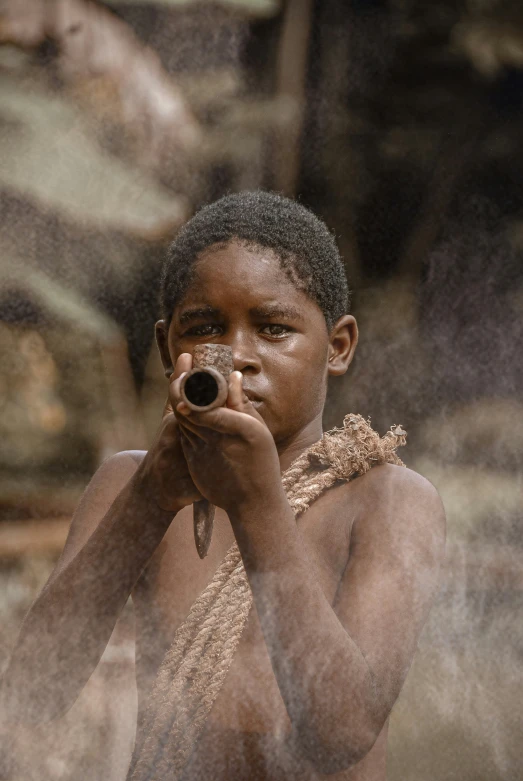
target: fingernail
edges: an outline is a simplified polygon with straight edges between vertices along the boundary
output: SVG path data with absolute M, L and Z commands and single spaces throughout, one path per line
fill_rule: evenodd
M 189 372 L 183 372 L 180 376 L 179 378 L 180 380 L 184 378 L 183 377 Z

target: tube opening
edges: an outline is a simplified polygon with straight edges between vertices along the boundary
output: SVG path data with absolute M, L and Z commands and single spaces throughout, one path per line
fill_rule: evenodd
M 184 387 L 184 392 L 188 401 L 197 406 L 205 407 L 214 402 L 217 398 L 219 389 L 218 384 L 212 375 L 203 371 L 199 371 L 187 378 Z

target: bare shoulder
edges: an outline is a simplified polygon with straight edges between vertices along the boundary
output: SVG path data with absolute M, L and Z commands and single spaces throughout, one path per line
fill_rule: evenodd
M 421 549 L 425 548 L 428 554 L 438 560 L 443 559 L 446 533 L 446 520 L 443 504 L 437 490 L 431 482 L 418 473 L 408 468 L 391 464 L 386 464 L 375 467 L 354 482 L 361 481 L 359 488 L 359 512 L 352 529 L 352 542 L 369 540 L 374 546 L 390 542 L 391 533 L 395 536 L 400 535 Z
M 415 471 L 406 467 L 392 464 L 383 464 L 373 468 L 360 478 L 365 491 L 370 502 L 381 503 L 388 500 L 397 495 L 423 501 L 427 506 L 442 512 L 443 507 L 437 490 L 431 482 Z
M 438 492 L 431 482 L 418 473 L 408 468 L 391 464 L 384 464 L 372 468 L 365 474 L 345 484 L 336 495 L 337 514 L 347 526 L 348 556 L 353 557 L 358 552 L 366 551 L 366 555 L 379 555 L 379 551 L 391 546 L 392 541 L 402 540 L 404 545 L 425 554 L 434 564 L 441 564 L 445 554 L 446 520 L 443 505 Z
M 87 504 L 91 507 L 96 506 L 101 508 L 105 505 L 109 506 L 125 484 L 136 471 L 143 458 L 145 451 L 131 451 L 127 450 L 115 453 L 103 461 L 94 474 L 82 496 L 76 512 L 76 516 Z
M 147 451 L 134 451 L 128 450 L 118 452 L 103 461 L 93 476 L 80 502 L 78 509 L 87 502 L 92 505 L 92 503 L 110 504 L 123 487 L 136 471 Z
M 148 451 L 142 450 L 128 450 L 116 455 L 124 455 L 131 459 L 138 465 L 140 465 L 145 457 Z
M 65 545 L 56 567 L 52 574 L 51 580 L 73 559 L 96 529 L 119 494 L 136 472 L 147 451 L 121 451 L 105 459 L 95 472 L 84 492 L 73 515 Z
M 423 508 L 444 523 L 445 518 L 442 501 L 436 488 L 431 482 L 418 473 L 406 467 L 392 464 L 382 464 L 371 469 L 366 473 L 344 484 L 337 497 L 339 504 L 357 506 L 360 515 L 388 504 L 391 500 L 420 503 Z

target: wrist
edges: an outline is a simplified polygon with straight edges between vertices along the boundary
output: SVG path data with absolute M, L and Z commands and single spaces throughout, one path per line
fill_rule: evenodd
M 237 500 L 229 506 L 226 510 L 232 525 L 238 523 L 243 525 L 253 523 L 258 523 L 265 517 L 292 511 L 283 487 L 280 483 L 269 491 L 265 490 L 259 492 L 253 491 L 245 498 Z
M 273 492 L 256 503 L 246 503 L 234 509 L 229 516 L 234 534 L 245 566 L 250 573 L 273 572 L 287 567 L 289 563 L 289 552 L 293 550 L 292 543 L 296 534 L 296 522 L 293 510 L 282 487 L 280 493 Z

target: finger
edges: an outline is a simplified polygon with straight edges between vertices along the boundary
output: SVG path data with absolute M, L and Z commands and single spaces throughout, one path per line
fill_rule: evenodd
M 187 353 L 183 353 L 179 357 L 176 364 L 176 372 L 171 376 L 170 380 L 169 393 L 173 409 L 181 398 L 180 393 L 181 382 L 183 378 L 193 367 L 193 359 L 191 354 Z
M 242 412 L 225 407 L 221 407 L 203 412 L 196 412 L 189 409 L 185 404 L 182 403 L 177 405 L 177 412 L 193 425 L 197 427 L 207 428 L 220 433 L 225 434 L 247 437 L 251 434 L 255 434 L 262 423 L 246 412 Z
M 174 369 L 172 373 L 169 378 L 169 382 L 171 382 L 185 372 L 189 371 L 192 367 L 192 355 L 189 353 L 181 353 L 178 357 L 175 364 Z
M 190 432 L 194 437 L 195 435 L 198 439 L 207 443 L 209 442 L 209 435 L 205 433 L 205 428 L 197 426 L 189 420 L 182 414 L 180 414 L 175 408 L 175 415 L 178 422 L 180 426 L 182 433 Z
M 243 391 L 243 375 L 238 371 L 233 371 L 229 378 L 228 396 L 227 399 L 226 404 L 228 408 L 235 409 L 242 411 L 246 403 L 249 404 L 249 400 Z
M 181 400 L 181 382 L 188 372 L 184 372 L 171 383 L 169 389 L 169 396 L 174 410 L 178 404 Z
M 173 412 L 176 405 L 176 395 L 172 393 L 173 385 L 179 381 L 182 376 L 192 368 L 192 355 L 189 353 L 181 353 L 176 361 L 173 372 L 169 378 L 169 385 L 168 396 L 162 417 Z
M 229 391 L 226 403 L 227 407 L 250 415 L 265 425 L 263 418 L 256 409 L 248 398 L 243 389 L 243 375 L 238 371 L 233 371 L 229 378 Z

